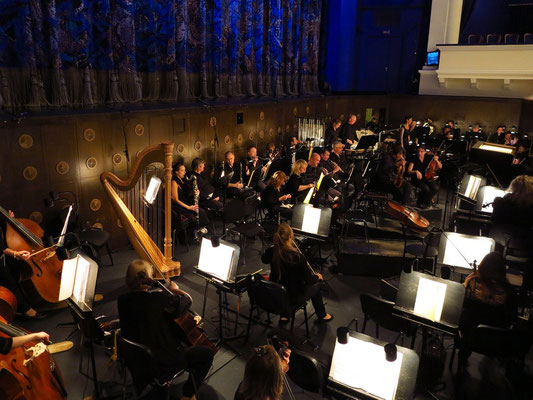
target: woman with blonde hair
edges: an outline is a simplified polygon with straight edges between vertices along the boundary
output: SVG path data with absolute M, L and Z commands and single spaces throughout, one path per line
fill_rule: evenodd
M 326 312 L 320 290 L 323 279 L 322 275 L 313 271 L 305 256 L 297 248 L 294 241 L 294 234 L 292 229 L 287 223 L 281 223 L 273 238 L 274 245 L 265 252 L 262 257 L 263 262 L 271 265 L 270 280 L 282 284 L 288 292 L 291 303 L 299 303 L 310 298 L 314 308 L 319 322 L 330 322 L 334 317 Z M 288 322 L 288 316 L 282 316 L 280 322 Z
M 254 353 L 245 366 L 244 378 L 235 394 L 234 400 L 278 400 L 282 398 L 284 382 L 284 374 L 281 359 L 272 345 L 264 345 L 255 348 Z
M 505 246 L 509 239 L 528 239 L 532 245 L 531 237 L 533 225 L 533 176 L 521 175 L 513 179 L 508 189 L 508 193 L 502 198 L 495 198 L 493 205 L 493 212 L 491 218 L 493 224 L 490 231 L 490 235 L 496 242 L 500 246 Z M 529 247 L 526 242 L 523 247 Z
M 292 168 L 290 177 L 288 181 L 286 191 L 290 194 L 292 199 L 296 202 L 302 202 L 307 194 L 309 189 L 313 187 L 313 183 L 304 184 L 304 179 L 301 175 L 306 171 L 308 163 L 304 160 L 296 160 Z
M 283 171 L 276 171 L 271 177 L 267 186 L 261 194 L 261 200 L 262 204 L 268 211 L 272 215 L 276 215 L 281 212 L 285 217 L 290 218 L 292 215 L 292 209 L 281 208 L 282 202 L 291 198 L 291 194 L 283 194 L 282 187 L 287 182 L 287 177 Z

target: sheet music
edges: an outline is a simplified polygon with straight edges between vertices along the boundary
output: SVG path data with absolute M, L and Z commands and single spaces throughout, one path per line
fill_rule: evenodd
M 78 259 L 79 255 L 76 258 L 64 260 L 61 274 L 60 291 L 58 300 L 61 301 L 66 299 L 72 296 L 73 289 L 75 278 Z
M 379 345 L 348 336 L 348 343 L 344 345 L 336 341 L 329 377 L 340 383 L 355 389 L 360 389 L 375 396 L 388 400 L 394 399 L 399 379 L 403 357 L 403 353 L 397 352 L 397 360 L 392 362 L 386 361 L 384 348 Z
M 89 261 L 82 257 L 78 256 L 77 259 L 77 265 L 75 278 L 73 292 L 72 294 L 78 303 L 86 301 L 86 295 L 88 282 L 89 278 L 90 266 L 91 265 Z
M 447 233 L 447 242 L 445 248 L 442 264 L 469 269 L 473 269 L 472 265 L 469 265 L 475 260 L 479 263 L 483 258 L 487 254 L 492 250 L 493 240 L 489 238 L 476 236 L 470 237 L 458 236 L 453 233 Z
M 443 283 L 424 278 L 420 278 L 419 280 L 414 309 L 413 313 L 433 321 L 440 321 L 441 316 L 446 293 L 447 285 Z
M 481 211 L 491 213 L 493 212 L 493 204 L 492 204 L 497 197 L 504 197 L 506 193 L 505 190 L 496 187 L 490 186 L 485 186 L 483 189 L 483 195 Z M 484 208 L 483 204 L 487 204 Z
M 228 281 L 230 277 L 230 273 L 234 255 L 234 249 L 221 243 L 217 248 L 213 247 L 210 240 L 202 237 L 202 240 L 198 265 L 198 269 L 213 276 L 217 277 L 224 281 Z
M 305 207 L 304 212 L 302 226 L 301 230 L 308 233 L 317 234 L 320 222 L 321 210 L 317 208 L 311 207 Z

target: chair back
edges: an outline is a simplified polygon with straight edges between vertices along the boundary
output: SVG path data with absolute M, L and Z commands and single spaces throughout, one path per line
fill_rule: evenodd
M 524 36 L 524 41 L 523 39 L 524 44 L 533 44 L 533 33 L 525 33 Z
M 234 223 L 244 218 L 244 204 L 242 200 L 238 199 L 230 199 L 225 203 L 223 211 L 223 220 L 224 224 Z
M 488 34 L 487 37 L 487 44 L 500 44 L 501 42 L 501 34 Z
M 507 34 L 505 34 L 504 39 L 504 43 L 507 44 L 517 44 L 519 39 L 519 34 L 511 33 Z
M 290 364 L 287 374 L 291 380 L 304 390 L 319 394 L 322 390 L 324 385 L 324 372 L 319 362 L 313 356 L 294 347 L 291 347 Z
M 150 384 L 155 381 L 155 375 L 157 368 L 153 355 L 149 347 L 124 338 L 121 333 L 117 333 L 117 351 L 118 357 L 125 365 L 129 370 L 131 374 L 137 395 L 139 394 Z
M 249 217 L 255 216 L 256 208 L 257 210 L 258 204 L 257 195 L 254 193 L 247 196 L 244 200 L 243 213 L 243 217 L 246 219 L 251 218 Z
M 263 279 L 260 275 L 256 274 L 250 280 L 248 287 L 248 294 L 251 302 L 262 309 L 272 314 L 281 315 L 289 314 L 290 304 L 289 296 L 287 290 L 280 284 Z
M 361 294 L 360 298 L 363 314 L 364 312 L 365 317 L 370 319 L 380 326 L 391 331 L 398 332 L 404 332 L 407 336 L 411 334 L 413 328 L 409 322 L 398 317 L 393 314 L 393 310 L 394 302 L 392 302 L 370 294 Z
M 511 328 L 502 328 L 486 325 L 479 325 L 473 330 L 468 347 L 471 351 L 479 353 L 491 357 L 501 357 L 506 358 L 523 357 L 527 354 L 533 341 L 527 331 L 523 331 Z
M 468 44 L 483 44 L 483 36 L 476 34 L 470 34 L 468 37 Z

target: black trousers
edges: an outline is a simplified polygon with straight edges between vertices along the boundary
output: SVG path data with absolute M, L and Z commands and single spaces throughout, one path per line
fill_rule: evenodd
M 0 286 L 3 286 L 10 290 L 15 296 L 17 300 L 17 312 L 24 313 L 30 309 L 31 307 L 21 290 L 18 283 L 18 279 L 19 275 L 17 270 L 16 272 L 16 267 L 9 265 L 12 263 L 6 259 L 6 255 L 2 255 L 0 258 Z
M 393 195 L 393 200 L 394 200 L 403 204 L 407 204 L 411 201 L 412 193 L 412 185 L 408 182 L 404 181 L 402 186 L 399 188 L 392 184 L 383 184 L 381 189 Z
M 433 198 L 438 192 L 440 187 L 436 181 L 430 182 L 423 180 L 412 180 L 412 184 L 417 187 L 421 189 L 417 200 L 418 204 L 430 205 Z
M 302 294 L 299 294 L 293 297 L 291 297 L 291 301 L 296 304 L 297 303 L 301 303 L 306 300 L 310 299 L 313 305 L 316 314 L 319 319 L 324 318 L 327 314 L 323 300 L 320 290 L 322 286 L 322 282 L 318 282 L 312 285 L 306 286 Z

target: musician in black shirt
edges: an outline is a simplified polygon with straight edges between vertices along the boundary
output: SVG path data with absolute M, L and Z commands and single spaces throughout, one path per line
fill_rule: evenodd
M 292 135 L 293 136 L 290 136 L 288 140 L 288 144 L 283 150 L 283 156 L 286 157 L 292 157 L 293 153 L 297 152 L 299 149 L 303 144 L 302 142 L 298 140 L 296 136 Z
M 487 141 L 493 143 L 500 144 L 504 144 L 505 142 L 505 126 L 501 125 L 502 126 L 498 126 L 497 131 L 493 133 L 488 137 Z
M 268 184 L 261 194 L 261 203 L 267 210 L 272 217 L 280 213 L 289 220 L 292 215 L 292 209 L 284 207 L 282 207 L 283 202 L 291 198 L 291 194 L 283 194 L 282 187 L 287 181 L 287 177 L 283 171 L 276 171 L 270 179 Z
M 239 197 L 244 186 L 241 180 L 242 179 L 240 165 L 235 163 L 235 157 L 233 151 L 227 151 L 225 154 L 225 159 L 220 167 L 219 165 L 215 173 L 218 186 L 225 191 L 225 197 Z
M 205 168 L 205 161 L 200 158 L 195 158 L 192 162 L 191 167 L 192 171 L 192 175 L 196 176 L 198 187 L 200 194 L 199 205 L 203 208 L 215 209 L 217 210 L 223 207 L 218 191 L 215 190 L 214 186 L 210 183 L 208 178 L 203 175 Z
M 292 199 L 293 203 L 302 202 L 305 198 L 308 192 L 314 185 L 314 183 L 305 181 L 303 175 L 306 171 L 308 163 L 304 160 L 297 160 L 294 164 L 287 184 L 286 185 L 286 193 L 290 194 Z
M 427 156 L 425 146 L 420 146 L 417 151 L 417 155 L 409 164 L 407 174 L 411 176 L 411 183 L 421 189 L 417 201 L 417 205 L 421 208 L 426 208 L 431 205 L 432 199 L 439 190 L 439 185 L 435 180 L 429 181 L 426 178 L 425 173 L 431 161 L 434 160 L 436 170 L 440 170 L 442 167 L 437 155 L 432 156 Z
M 340 119 L 336 118 L 333 122 L 331 126 L 326 129 L 325 136 L 325 141 L 324 145 L 329 148 L 337 141 L 339 140 L 339 136 L 341 123 Z
M 380 189 L 392 194 L 394 200 L 407 205 L 411 200 L 412 188 L 410 184 L 403 177 L 406 168 L 405 153 L 401 145 L 395 145 L 391 152 L 387 154 L 381 159 L 377 175 L 377 184 Z
M 349 146 L 357 142 L 356 128 L 355 125 L 357 118 L 354 114 L 349 114 L 348 120 L 341 128 L 339 136 L 343 143 Z
M 118 297 L 118 311 L 120 319 L 121 334 L 125 338 L 149 347 L 153 354 L 157 364 L 157 376 L 163 381 L 170 378 L 178 371 L 185 368 L 189 369 L 189 376 L 182 390 L 183 395 L 182 399 L 195 399 L 196 388 L 200 386 L 205 378 L 212 364 L 214 354 L 210 348 L 205 346 L 193 346 L 185 348 L 180 338 L 179 328 L 174 319 L 188 312 L 193 300 L 186 292 L 179 289 L 175 283 L 171 282 L 168 288 L 175 296 L 158 291 L 151 291 L 151 284 L 154 274 L 152 265 L 143 260 L 134 260 L 128 267 L 126 275 L 126 285 L 130 291 Z
M 246 158 L 242 158 L 240 167 L 242 171 L 245 186 L 247 186 L 255 189 L 259 192 L 263 190 L 267 186 L 264 182 L 260 180 L 261 174 L 267 168 L 263 165 L 263 161 L 257 156 L 257 150 L 256 146 L 252 145 L 248 147 Z

